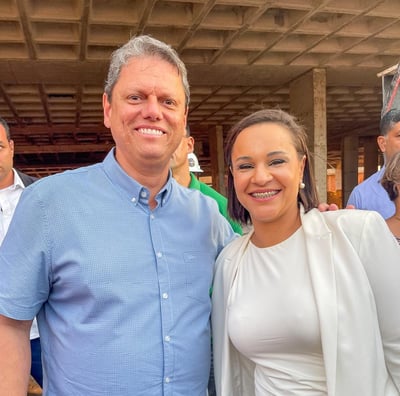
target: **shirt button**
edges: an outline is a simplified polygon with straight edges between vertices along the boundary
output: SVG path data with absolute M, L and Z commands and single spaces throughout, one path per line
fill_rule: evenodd
M 166 383 L 169 383 L 170 382 L 170 378 L 168 377 L 166 377 L 165 380 Z
M 152 220 L 156 217 L 152 214 L 150 216 L 151 221 Z
M 166 342 L 170 342 L 171 339 L 170 336 L 165 336 L 165 340 Z
M 162 296 L 163 299 L 168 299 L 169 295 L 168 297 L 168 293 L 163 293 Z
M 146 198 L 147 197 L 147 193 L 145 191 L 141 191 L 141 193 L 140 194 L 142 198 Z
M 134 203 L 136 202 L 136 198 L 134 197 L 130 200 Z
M 161 258 L 162 257 L 162 253 L 160 252 L 158 252 L 157 255 L 158 258 Z

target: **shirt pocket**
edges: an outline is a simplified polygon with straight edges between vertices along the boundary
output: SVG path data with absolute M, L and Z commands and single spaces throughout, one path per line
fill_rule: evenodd
M 189 251 L 184 253 L 185 272 L 186 280 L 186 295 L 191 298 L 195 299 L 202 302 L 209 302 L 210 298 L 210 291 L 212 284 L 213 268 L 215 259 L 212 255 L 202 251 Z

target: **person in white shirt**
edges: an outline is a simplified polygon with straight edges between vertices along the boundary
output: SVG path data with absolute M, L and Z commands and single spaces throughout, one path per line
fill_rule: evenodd
M 5 120 L 0 117 L 0 247 L 8 229 L 20 197 L 24 188 L 31 184 L 37 179 L 21 172 L 13 168 L 14 147 L 14 143 L 11 138 L 9 126 Z M 35 319 L 32 324 L 30 333 L 31 347 L 31 375 L 40 386 L 42 386 L 41 348 L 38 327 Z

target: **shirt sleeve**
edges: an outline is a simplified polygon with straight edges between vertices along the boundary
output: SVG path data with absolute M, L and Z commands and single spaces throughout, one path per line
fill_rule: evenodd
M 49 276 L 48 272 L 49 264 L 49 222 L 46 216 L 45 207 L 32 189 L 26 189 L 23 193 L 16 209 L 9 228 L 0 250 L 0 314 L 18 320 L 29 320 L 34 318 L 43 303 L 47 298 L 49 290 Z

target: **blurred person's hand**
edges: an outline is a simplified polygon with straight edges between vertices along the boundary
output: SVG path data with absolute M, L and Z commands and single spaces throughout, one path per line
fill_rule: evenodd
M 339 207 L 335 204 L 321 203 L 318 205 L 318 209 L 320 212 L 331 211 L 339 210 Z M 348 205 L 347 204 L 346 209 L 355 209 L 355 206 L 353 205 Z

